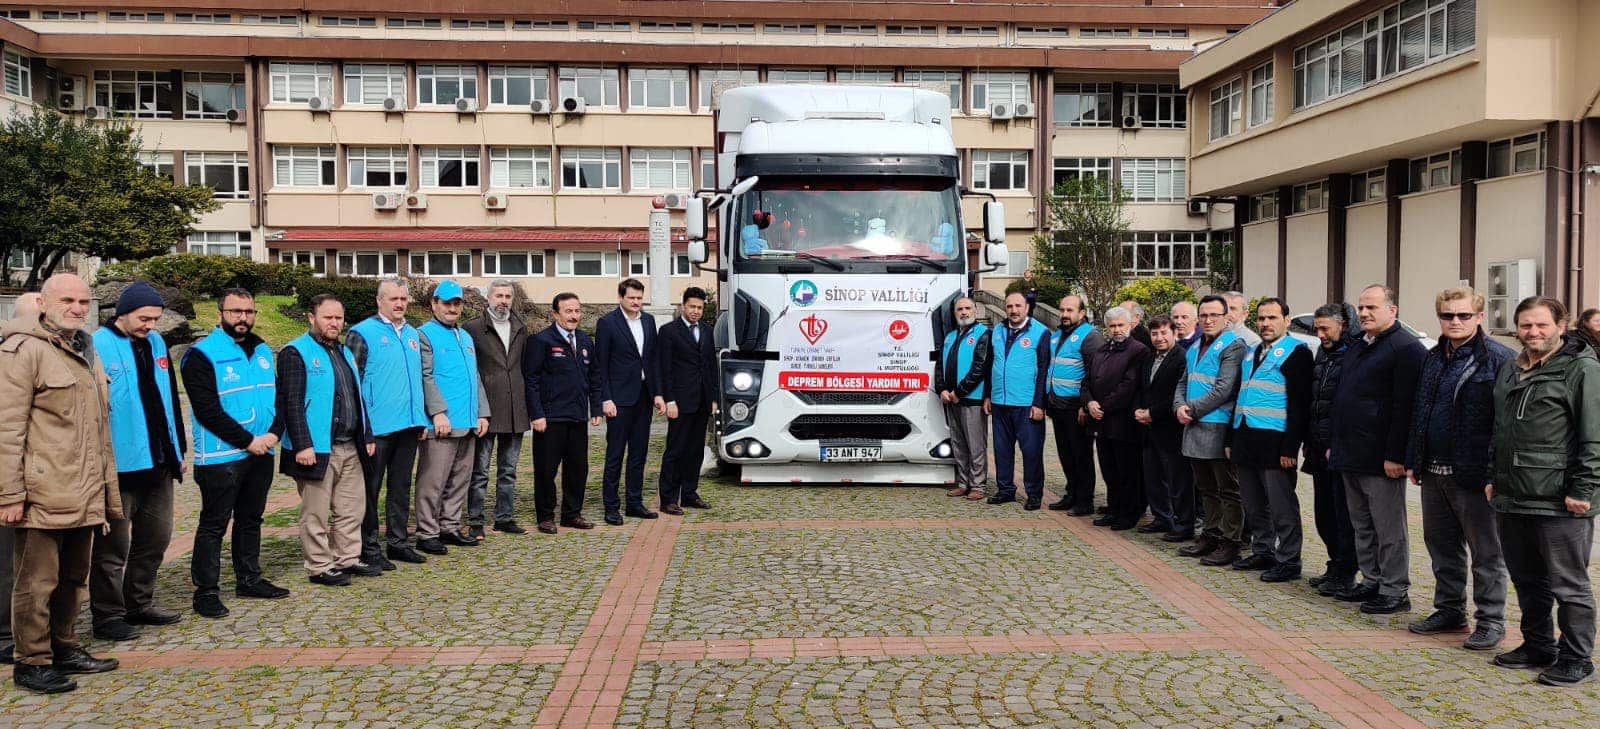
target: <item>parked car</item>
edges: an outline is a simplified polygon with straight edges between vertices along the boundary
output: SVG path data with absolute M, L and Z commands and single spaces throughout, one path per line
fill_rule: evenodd
M 1290 335 L 1313 347 L 1313 351 L 1320 345 L 1320 341 L 1316 335 L 1314 327 L 1314 317 L 1312 313 L 1302 313 L 1291 317 L 1289 328 Z M 1401 320 L 1400 324 L 1408 332 L 1417 338 L 1425 348 L 1431 349 L 1437 344 L 1437 340 L 1418 329 Z

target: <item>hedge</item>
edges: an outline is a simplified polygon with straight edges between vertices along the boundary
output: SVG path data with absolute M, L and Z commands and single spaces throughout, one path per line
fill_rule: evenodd
M 1195 302 L 1195 293 L 1192 288 L 1176 278 L 1159 276 L 1136 280 L 1120 288 L 1113 297 L 1115 303 L 1130 300 L 1138 302 L 1144 309 L 1147 317 L 1170 314 L 1172 306 L 1181 301 Z
M 257 295 L 291 295 L 314 278 L 310 267 L 279 263 L 258 263 L 241 257 L 184 253 L 176 253 L 135 261 L 113 263 L 102 267 L 97 278 L 101 281 L 143 279 L 156 285 L 173 287 L 200 296 L 216 297 L 228 288 L 241 287 Z
M 313 278 L 296 288 L 296 311 L 284 313 L 299 315 L 310 310 L 310 300 L 318 295 L 325 294 L 334 296 L 344 305 L 346 325 L 352 325 L 377 314 L 376 298 L 380 280 L 375 278 L 337 277 Z

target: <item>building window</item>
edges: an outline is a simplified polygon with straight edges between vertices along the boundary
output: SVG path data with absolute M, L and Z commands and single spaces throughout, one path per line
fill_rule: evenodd
M 699 187 L 703 189 L 717 189 L 716 168 L 716 152 L 710 148 L 701 148 L 699 152 Z
M 570 28 L 569 22 L 564 20 L 513 20 L 513 30 L 540 31 L 568 31 Z
M 545 269 L 545 258 L 542 251 L 484 251 L 483 256 L 483 272 L 485 276 L 512 277 L 543 276 Z
M 1158 276 L 1197 277 L 1206 275 L 1207 231 L 1139 231 L 1132 234 L 1132 239 L 1122 244 L 1124 273 L 1130 276 Z
M 1407 191 L 1412 193 L 1447 187 L 1460 183 L 1460 150 L 1445 152 L 1411 160 L 1409 168 L 1409 183 Z
M 732 87 L 759 84 L 759 72 L 754 69 L 716 69 L 702 68 L 699 74 L 699 92 L 698 103 L 701 108 L 716 108 L 723 92 Z
M 547 148 L 516 148 L 498 147 L 490 149 L 491 175 L 490 186 L 499 189 L 511 189 L 526 188 L 549 189 L 551 185 L 551 151 Z
M 1273 101 L 1273 64 L 1269 62 L 1249 71 L 1249 100 L 1250 108 L 1248 126 L 1254 127 L 1272 120 L 1274 114 Z
M 408 181 L 408 153 L 406 147 L 348 147 L 347 152 L 348 185 L 353 188 L 406 188 Z
M 174 22 L 183 23 L 226 24 L 232 22 L 232 15 L 224 13 L 204 13 L 200 14 L 192 13 L 176 13 L 174 16 Z
M 972 154 L 973 160 L 973 181 L 972 188 L 976 190 L 1001 191 L 1026 190 L 1028 186 L 1028 152 L 1023 150 L 974 150 Z
M 832 24 L 824 26 L 824 35 L 844 35 L 875 36 L 879 33 L 877 25 L 843 24 L 838 25 Z
M 24 271 L 33 269 L 36 265 L 36 255 L 34 250 L 28 249 L 13 248 L 9 256 L 9 268 L 14 271 Z
M 1475 44 L 1476 0 L 1404 0 L 1298 48 L 1294 52 L 1295 84 L 1295 108 L 1310 106 L 1364 87 L 1380 80 L 1473 48 Z
M 1498 177 L 1534 171 L 1545 168 L 1543 131 L 1536 133 L 1490 142 L 1487 149 L 1487 177 Z
M 326 275 L 325 254 L 311 251 L 280 251 L 278 258 L 279 262 L 289 264 L 308 267 L 312 269 L 315 276 L 322 277 Z
M 251 233 L 247 231 L 196 231 L 186 237 L 186 252 L 204 255 L 230 256 L 247 258 L 251 257 Z
M 191 185 L 203 185 L 212 188 L 214 198 L 225 199 L 248 199 L 250 195 L 248 157 L 246 153 L 216 152 L 187 152 L 185 156 L 186 182 Z
M 1131 158 L 1122 160 L 1120 184 L 1129 200 L 1135 202 L 1180 202 L 1186 200 L 1186 160 L 1182 158 Z
M 1028 26 L 1019 26 L 1016 30 L 1017 38 L 1066 38 L 1070 35 L 1068 27 L 1050 27 Z
M 627 21 L 603 21 L 581 20 L 577 22 L 577 30 L 581 30 L 616 32 L 631 31 L 632 27 L 631 22 Z
M 1104 27 L 1080 27 L 1079 32 L 1079 36 L 1083 38 L 1128 38 L 1132 36 L 1132 28 Z
M 17 20 L 24 20 L 31 18 L 31 10 L 25 9 L 0 9 L 0 18 L 5 18 Z
M 241 17 L 241 22 L 247 24 L 276 25 L 298 26 L 299 20 L 298 15 L 262 15 L 250 14 Z
M 694 275 L 694 266 L 686 253 L 676 253 L 672 254 L 673 269 L 670 276 L 677 277 L 688 277 Z
M 91 11 L 46 10 L 40 10 L 40 20 L 59 20 L 92 21 L 97 20 L 97 11 Z
M 689 149 L 658 149 L 634 148 L 629 150 L 631 188 L 638 190 L 685 191 L 691 188 L 690 153 Z
M 372 277 L 392 276 L 397 275 L 397 254 L 392 252 L 364 251 L 354 251 L 337 253 L 337 272 L 339 276 Z
M 753 23 L 724 23 L 708 22 L 702 24 L 701 29 L 703 33 L 736 34 L 752 34 L 756 31 Z
M 1292 213 L 1302 213 L 1320 211 L 1326 208 L 1325 182 L 1317 181 L 1293 186 L 1291 193 Z
M 108 11 L 107 16 L 108 22 L 165 22 L 165 14 L 160 12 L 134 12 Z
M 949 26 L 946 30 L 946 35 L 950 36 L 967 37 L 997 37 L 999 34 L 997 26 Z
M 1186 128 L 1187 103 L 1185 95 L 1174 84 L 1125 84 L 1124 91 L 1124 114 L 1136 117 L 1139 121 L 1140 126 L 1159 128 Z
M 157 176 L 162 177 L 170 181 L 175 181 L 174 168 L 174 155 L 169 152 L 161 152 L 147 151 L 138 153 L 138 162 L 140 166 Z
M 412 252 L 409 257 L 410 273 L 415 276 L 438 277 L 471 276 L 471 253 L 467 251 L 427 251 L 425 252 Z
M 419 151 L 419 174 L 422 187 L 451 189 L 476 188 L 480 187 L 480 157 L 478 147 L 422 147 Z
M 1294 54 L 1295 108 L 1312 105 L 1360 88 L 1377 80 L 1380 66 L 1378 17 L 1374 15 L 1364 20 L 1350 24 L 1340 31 L 1298 48 Z
M 963 90 L 963 83 L 962 72 L 955 70 L 908 70 L 904 72 L 905 83 L 915 84 L 923 88 L 948 94 L 953 113 L 960 113 L 962 108 Z
M 972 107 L 975 112 L 988 113 L 991 106 L 1001 104 L 1012 105 L 1031 102 L 1029 76 L 1028 72 L 981 72 L 973 75 L 972 94 Z
M 417 69 L 418 103 L 422 105 L 453 106 L 458 99 L 469 99 L 475 101 L 479 98 L 477 67 L 470 65 L 444 65 L 418 64 Z
M 1031 252 L 1026 250 L 1009 250 L 1007 260 L 993 272 L 994 275 L 1004 277 L 1021 277 L 1030 267 Z
M 184 77 L 184 115 L 186 119 L 225 119 L 229 110 L 245 108 L 243 74 L 208 72 L 185 72 Z
M 649 259 L 648 252 L 644 251 L 631 251 L 627 254 L 628 276 L 649 276 Z
M 331 63 L 271 63 L 270 74 L 271 101 L 275 103 L 303 103 L 312 98 L 332 99 L 333 72 Z
M 319 25 L 325 27 L 363 27 L 368 28 L 377 27 L 376 17 L 336 16 L 320 16 Z
M 563 277 L 615 277 L 619 275 L 619 254 L 615 251 L 556 251 L 556 275 Z
M 94 74 L 95 94 L 95 105 L 109 108 L 115 115 L 139 118 L 172 118 L 172 108 L 162 108 L 162 100 L 171 92 L 170 73 L 151 70 L 95 70 Z
M 619 74 L 616 68 L 586 67 L 562 67 L 559 69 L 558 90 L 562 98 L 577 97 L 584 99 L 587 105 L 599 107 L 617 107 L 619 103 Z
M 827 82 L 827 72 L 822 69 L 771 69 L 768 73 L 767 82 L 773 84 L 819 84 Z
M 506 27 L 506 21 L 502 19 L 458 19 L 451 19 L 451 28 L 455 30 L 504 30 Z
M 9 95 L 25 98 L 31 98 L 31 90 L 32 86 L 31 71 L 28 58 L 8 51 L 0 55 L 0 75 L 3 75 L 3 92 Z
M 693 23 L 685 21 L 668 22 L 650 21 L 641 21 L 639 27 L 640 32 L 693 32 Z
M 650 68 L 630 69 L 629 80 L 630 93 L 629 100 L 630 106 L 657 109 L 688 109 L 688 69 Z
M 1137 29 L 1137 36 L 1144 38 L 1187 38 L 1189 34 L 1188 28 L 1169 28 L 1141 28 Z
M 1276 192 L 1269 192 L 1263 194 L 1249 197 L 1249 213 L 1248 218 L 1250 222 L 1275 219 L 1278 217 L 1278 198 Z
M 814 35 L 817 33 L 817 26 L 813 24 L 763 24 L 763 33 L 769 34 Z
M 378 105 L 388 98 L 398 98 L 402 109 L 405 105 L 406 72 L 403 65 L 395 64 L 346 63 L 343 70 L 345 90 L 344 97 L 344 104 L 357 104 Z
M 385 27 L 391 29 L 435 29 L 442 28 L 442 20 L 438 18 L 415 18 L 387 17 Z
M 620 175 L 620 149 L 586 148 L 566 148 L 561 151 L 562 175 L 562 187 L 570 189 L 621 189 Z
M 274 167 L 274 185 L 282 187 L 326 188 L 336 185 L 336 161 L 335 148 L 331 146 L 307 146 L 275 145 L 273 149 Z
M 1352 174 L 1350 178 L 1350 203 L 1354 204 L 1384 199 L 1386 193 L 1385 184 L 1385 171 L 1382 167 L 1364 172 Z
M 1463 50 L 1472 48 L 1475 44 L 1475 0 L 1404 0 L 1382 11 L 1382 35 L 1384 48 L 1383 75 L 1410 70 Z
M 1209 139 L 1213 141 L 1235 134 L 1241 116 L 1242 86 L 1242 79 L 1237 78 L 1212 88 L 1209 94 L 1210 126 Z
M 549 100 L 549 74 L 546 67 L 490 65 L 488 74 L 489 100 L 492 105 L 520 106 L 525 107 L 535 100 Z
M 1108 186 L 1112 182 L 1113 162 L 1111 158 L 1055 158 L 1053 166 L 1053 186 L 1059 187 L 1073 180 L 1089 178 L 1093 178 Z
M 1057 126 L 1082 127 L 1112 126 L 1112 85 L 1108 83 L 1073 83 L 1057 85 L 1055 90 L 1054 109 L 1054 121 Z
M 890 69 L 838 69 L 836 73 L 836 80 L 840 83 L 869 84 L 894 83 L 894 71 Z
M 933 25 L 888 25 L 885 28 L 885 35 L 894 36 L 938 36 L 938 27 Z

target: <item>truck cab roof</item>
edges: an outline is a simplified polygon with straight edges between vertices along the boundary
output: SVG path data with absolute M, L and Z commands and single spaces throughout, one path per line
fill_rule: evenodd
M 760 85 L 730 89 L 722 95 L 717 125 L 718 134 L 737 135 L 738 154 L 805 154 L 956 155 L 950 128 L 951 109 L 946 94 L 909 86 Z

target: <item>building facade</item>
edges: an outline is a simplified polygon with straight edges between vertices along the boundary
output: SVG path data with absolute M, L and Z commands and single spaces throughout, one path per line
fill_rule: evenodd
M 1600 279 L 1583 264 L 1600 256 L 1600 207 L 1600 75 L 1600 4 L 1583 0 L 1520 0 L 1511 3 L 1462 0 L 1299 0 L 1182 63 L 1180 75 L 1190 100 L 1190 181 L 1192 193 L 1235 206 L 1243 286 L 1251 295 L 1283 295 L 1297 312 L 1328 301 L 1352 300 L 1365 285 L 1381 282 L 1398 290 L 1401 317 L 1432 330 L 1431 302 L 1438 290 L 1465 282 L 1489 294 L 1488 328 L 1501 335 L 1511 331 L 1510 313 L 1519 299 L 1536 293 L 1557 296 L 1577 310 L 1600 304 Z
M 1189 213 L 1186 204 L 1192 110 L 1178 86 L 1178 65 L 1198 44 L 1222 38 L 1267 14 L 1271 2 L 1033 3 L 972 2 L 945 6 L 891 0 L 839 3 L 593 1 L 577 16 L 561 4 L 467 0 L 449 4 L 450 12 L 404 12 L 372 0 L 193 0 L 36 3 L 0 0 L 1 114 L 42 104 L 91 118 L 127 118 L 139 126 L 150 166 L 182 183 L 211 185 L 223 204 L 180 249 L 306 263 L 326 274 L 452 276 L 480 284 L 491 278 L 516 277 L 536 300 L 563 289 L 597 301 L 611 297 L 617 278 L 646 273 L 647 216 L 654 199 L 694 192 L 714 180 L 713 115 L 723 89 L 751 83 L 908 83 L 939 89 L 951 96 L 966 186 L 1006 202 L 1011 261 L 979 278 L 983 287 L 998 291 L 1029 266 L 1046 190 L 1070 175 L 1097 175 L 1123 182 L 1135 234 L 1125 250 L 1130 275 L 1203 276 L 1207 240 L 1235 233 L 1231 218 Z M 673 288 L 713 285 L 715 276 L 688 266 L 680 227 L 674 230 Z M 980 225 L 977 198 L 968 201 L 968 227 Z

